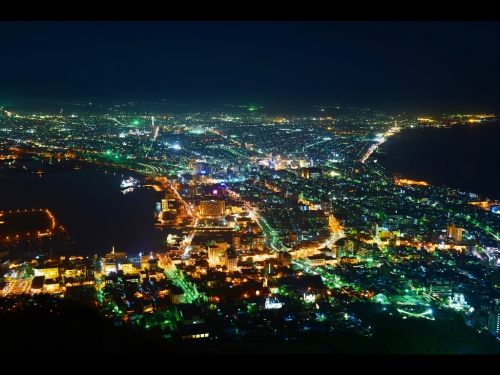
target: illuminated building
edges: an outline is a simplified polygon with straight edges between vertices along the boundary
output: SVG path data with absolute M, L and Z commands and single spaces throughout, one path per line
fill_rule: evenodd
M 242 243 L 241 241 L 241 245 L 240 250 L 244 251 L 248 251 L 251 250 L 251 243 L 248 239 L 248 237 L 244 237 Z
M 201 200 L 198 208 L 200 216 L 211 217 L 219 217 L 225 215 L 225 201 L 217 199 L 211 199 L 209 200 Z
M 213 196 L 217 196 L 221 195 L 225 193 L 225 186 L 223 185 L 209 185 L 211 186 L 207 186 L 203 187 L 203 193 L 204 195 Z
M 193 166 L 192 174 L 209 175 L 210 173 L 210 165 L 207 163 L 203 161 L 197 161 Z
M 112 272 L 116 273 L 117 271 L 117 267 L 115 261 L 110 259 L 105 259 L 104 262 L 104 273 L 107 275 Z
M 119 280 L 123 282 L 124 285 L 137 284 L 139 285 L 141 282 L 141 277 L 137 272 L 133 272 L 133 273 L 126 274 L 122 276 L 119 276 Z
M 173 210 L 175 210 L 175 198 L 174 194 L 166 193 L 164 198 L 161 201 L 161 211 L 166 212 Z
M 215 244 L 213 244 L 208 247 L 208 261 L 211 266 L 221 265 L 221 262 L 219 254 L 219 247 Z
M 118 262 L 122 262 L 124 263 L 127 261 L 126 254 L 125 252 L 115 252 L 113 246 L 112 251 L 112 252 L 105 255 L 104 259 L 107 260 Z
M 337 249 L 337 256 L 353 255 L 356 251 L 356 245 L 359 243 L 347 238 L 340 238 L 335 244 L 335 245 Z
M 487 201 L 471 201 L 473 202 L 468 202 L 469 205 L 472 205 L 480 208 L 485 210 L 489 210 L 491 206 L 491 202 Z
M 490 311 L 488 314 L 488 330 L 498 336 L 500 332 L 500 313 L 497 311 Z
M 103 259 L 103 270 L 106 275 L 109 275 L 110 272 L 117 272 L 119 268 L 119 265 L 123 263 L 129 263 L 129 262 L 126 256 L 125 252 L 115 252 L 113 246 L 112 252 L 105 255 Z
M 309 266 L 311 268 L 319 266 L 326 266 L 326 259 L 325 255 L 321 254 L 317 254 L 315 255 L 314 255 L 306 257 L 306 261 Z
M 293 260 L 294 259 L 301 258 L 305 258 L 309 256 L 320 254 L 320 252 L 318 249 L 318 243 L 316 243 L 308 241 L 301 241 L 301 242 L 294 246 L 289 252 Z
M 189 197 L 193 197 L 202 195 L 203 191 L 202 187 L 200 186 L 195 186 L 197 187 L 192 186 L 188 188 L 187 195 Z
M 241 235 L 237 234 L 233 234 L 232 239 L 232 247 L 237 250 L 239 250 L 241 247 Z
M 174 304 L 180 304 L 187 303 L 187 301 L 186 297 L 182 288 L 174 285 L 171 287 L 170 296 L 171 302 Z
M 50 293 L 54 293 L 58 292 L 60 288 L 60 284 L 57 280 L 53 279 L 45 279 L 44 281 L 44 285 L 43 290 Z
M 252 236 L 252 249 L 261 250 L 265 249 L 264 248 L 264 237 L 262 236 Z
M 283 303 L 279 302 L 276 297 L 270 298 L 271 297 L 266 297 L 265 304 L 265 309 L 280 309 L 283 305 Z
M 158 266 L 158 259 L 154 258 L 153 255 L 141 255 L 141 270 L 146 270 L 153 271 L 157 270 Z
M 223 241 L 219 241 L 221 242 L 216 242 L 217 247 L 218 245 L 219 252 L 223 254 L 227 251 L 228 247 L 228 246 L 227 242 Z
M 309 179 L 313 179 L 321 177 L 322 173 L 322 172 L 321 168 L 314 168 L 310 167 L 312 168 L 302 168 L 301 171 L 301 177 L 304 178 Z
M 302 168 L 306 168 L 312 166 L 312 161 L 303 155 L 298 158 L 299 167 L 300 166 Z
M 119 264 L 118 265 L 118 270 L 120 270 L 124 272 L 124 274 L 136 273 L 137 271 L 137 270 L 133 265 L 132 263 L 121 263 Z
M 183 326 L 179 329 L 180 335 L 183 340 L 188 339 L 200 339 L 198 338 L 205 339 L 203 338 L 208 339 L 210 335 L 210 328 L 205 324 L 197 324 L 193 325 L 189 325 Z
M 447 225 L 447 229 L 448 237 L 453 238 L 453 240 L 457 242 L 461 242 L 462 240 L 462 228 L 456 227 L 454 223 L 450 225 Z
M 246 211 L 246 209 L 243 203 L 234 203 L 230 205 L 231 214 L 240 214 L 245 211 Z
M 64 272 L 64 277 L 76 277 L 77 275 L 76 269 L 74 268 L 66 268 Z
M 414 185 L 427 186 L 428 184 L 424 181 L 418 181 L 407 179 L 401 179 L 396 177 L 395 180 L 396 184 L 401 186 L 402 185 Z
M 432 282 L 429 289 L 431 294 L 441 295 L 445 295 L 453 293 L 454 289 L 454 284 L 453 280 L 437 280 L 433 282 Z
M 225 265 L 225 254 L 228 248 L 228 243 L 224 241 L 218 242 L 212 241 L 207 247 L 208 264 L 210 267 L 214 267 L 218 265 Z
M 228 272 L 233 272 L 238 270 L 237 264 L 238 262 L 237 255 L 235 251 L 233 250 L 227 250 L 225 254 L 225 263 Z
M 54 279 L 58 277 L 59 275 L 59 267 L 57 266 L 39 266 L 35 268 L 34 273 L 35 277 L 38 276 L 43 276 L 48 279 Z
M 163 212 L 167 212 L 174 209 L 174 204 L 175 200 L 162 199 L 161 202 L 161 211 Z

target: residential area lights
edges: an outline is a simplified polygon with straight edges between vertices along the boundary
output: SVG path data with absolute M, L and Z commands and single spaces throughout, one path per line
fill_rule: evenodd
M 263 324 L 256 319 L 266 314 L 266 306 L 281 306 L 274 315 L 300 322 L 297 329 L 315 329 L 312 321 L 317 309 L 318 321 L 330 321 L 332 328 L 344 324 L 335 313 L 340 312 L 350 318 L 358 315 L 352 306 L 363 302 L 363 310 L 391 309 L 393 315 L 434 320 L 449 308 L 463 313 L 468 323 L 484 326 L 488 311 L 467 311 L 460 297 L 447 304 L 446 293 L 485 300 L 475 306 L 500 299 L 498 280 L 500 216 L 489 209 L 497 204 L 470 193 L 416 182 L 389 174 L 376 160 L 382 157 L 385 135 L 412 128 L 440 127 L 449 123 L 449 119 L 422 122 L 411 116 L 393 116 L 361 108 L 349 108 L 334 116 L 290 116 L 285 120 L 256 111 L 234 114 L 207 113 L 165 114 L 148 113 L 140 118 L 116 107 L 107 116 L 92 114 L 76 116 L 3 116 L 0 110 L 0 135 L 8 149 L 41 160 L 49 158 L 55 163 L 85 162 L 100 168 L 121 168 L 147 175 L 159 196 L 164 192 L 175 199 L 174 208 L 161 213 L 161 230 L 183 231 L 183 238 L 153 253 L 152 263 L 158 258 L 158 271 L 150 270 L 147 281 L 141 279 L 138 294 L 127 295 L 119 281 L 113 280 L 107 272 L 98 271 L 95 280 L 99 304 L 122 304 L 110 297 L 115 293 L 130 302 L 138 299 L 145 306 L 146 291 L 167 297 L 174 287 L 181 288 L 185 303 L 201 306 L 208 302 L 238 329 L 236 337 L 245 335 L 242 321 L 251 320 L 260 329 L 271 324 L 273 333 L 281 329 L 275 321 Z M 64 229 L 47 210 L 51 223 L 48 228 L 38 228 L 28 233 L 44 236 Z M 221 211 L 202 214 L 202 201 L 224 200 Z M 294 310 L 308 315 L 309 321 L 288 317 Z M 366 333 L 358 324 L 348 322 L 344 328 Z M 89 280 L 62 281 L 66 289 Z M 183 217 L 170 225 L 166 219 L 175 213 Z M 0 239 L 9 241 L 23 234 L 18 231 Z M 231 303 L 237 305 L 239 319 L 232 318 Z M 122 307 L 112 311 L 123 311 L 121 317 L 136 318 Z M 280 299 L 279 303 L 263 303 L 269 296 Z M 320 281 L 319 286 L 301 285 L 311 280 Z M 17 159 L 8 157 L 9 167 L 16 167 Z M 8 290 L 24 288 L 19 284 L 12 283 Z M 95 262 L 96 268 L 113 265 Z M 252 312 L 252 317 L 241 314 L 241 310 Z M 154 115 L 154 133 L 149 129 Z M 197 162 L 204 161 L 202 174 Z M 236 332 L 228 326 L 225 332 Z

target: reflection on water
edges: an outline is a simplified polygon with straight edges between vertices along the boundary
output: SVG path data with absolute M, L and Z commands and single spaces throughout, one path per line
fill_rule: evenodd
M 166 228 L 162 231 L 155 228 L 154 212 L 157 192 L 150 188 L 140 188 L 124 195 L 120 188 L 121 180 L 130 176 L 94 169 L 90 170 L 84 169 L 53 173 L 40 174 L 24 172 L 16 172 L 9 170 L 7 164 L 0 164 L 0 210 L 11 210 L 41 208 L 48 208 L 67 230 L 72 241 L 65 249 L 68 253 L 86 256 L 101 255 L 111 251 L 113 246 L 117 252 L 125 251 L 129 255 L 156 250 L 167 246 L 167 237 L 170 232 Z M 39 167 L 41 163 L 23 162 L 16 162 L 15 166 Z

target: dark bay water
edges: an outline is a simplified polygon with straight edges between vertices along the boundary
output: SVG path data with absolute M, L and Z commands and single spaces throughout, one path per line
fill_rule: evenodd
M 383 146 L 386 151 L 385 156 L 376 155 L 378 162 L 392 172 L 399 173 L 403 177 L 418 180 L 422 180 L 437 186 L 444 186 L 462 191 L 475 193 L 485 199 L 500 200 L 500 123 L 480 123 L 468 125 L 455 125 L 450 128 L 427 128 L 406 130 L 388 139 Z
M 127 255 L 135 255 L 141 252 L 153 251 L 165 246 L 168 233 L 154 228 L 154 215 L 156 192 L 150 188 L 140 188 L 126 194 L 122 193 L 119 186 L 122 180 L 130 175 L 112 171 L 82 170 L 42 174 L 15 172 L 7 170 L 5 163 L 0 165 L 0 210 L 18 210 L 38 208 L 49 209 L 64 227 L 74 242 L 63 248 L 67 255 L 81 255 L 85 256 L 102 255 L 111 251 L 113 246 L 117 252 L 125 251 Z M 24 163 L 28 166 L 36 167 L 37 163 Z

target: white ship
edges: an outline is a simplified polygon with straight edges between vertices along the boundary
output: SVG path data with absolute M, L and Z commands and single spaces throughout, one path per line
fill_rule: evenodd
M 138 180 L 133 178 L 134 177 L 131 177 L 127 180 L 123 180 L 120 186 L 123 189 L 132 188 L 137 187 L 139 182 Z

